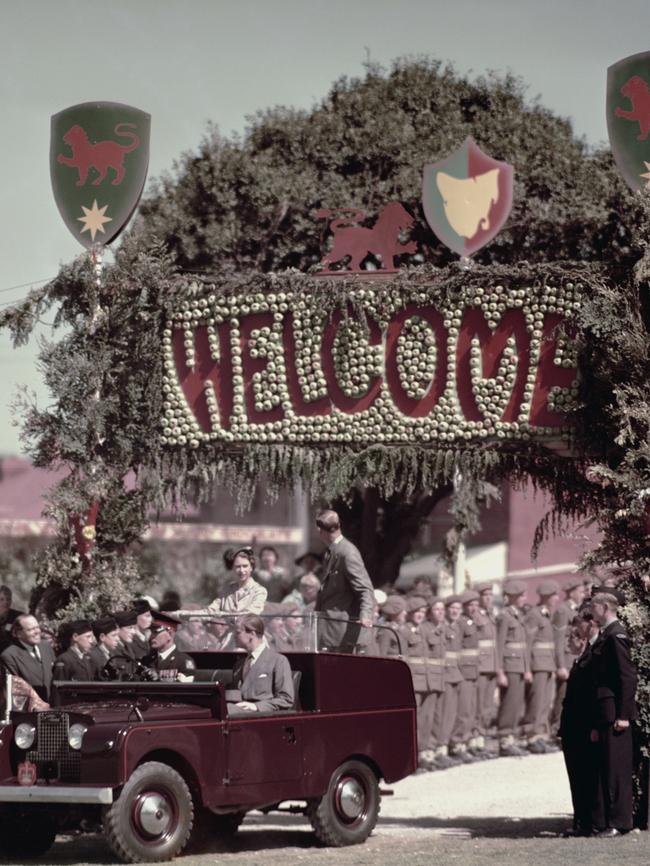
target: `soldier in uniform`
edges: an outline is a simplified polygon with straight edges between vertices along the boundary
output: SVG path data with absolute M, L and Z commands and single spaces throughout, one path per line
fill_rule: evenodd
M 459 664 L 462 645 L 462 627 L 460 621 L 462 610 L 462 601 L 458 595 L 447 596 L 444 602 L 446 611 L 444 680 L 444 696 L 438 707 L 440 745 L 444 755 L 449 755 L 456 763 L 469 763 L 474 760 L 459 741 L 455 730 L 457 720 L 460 689 L 463 678 Z
M 431 704 L 427 699 L 430 693 L 427 659 L 428 654 L 427 631 L 425 622 L 427 603 L 423 597 L 412 596 L 407 599 L 407 621 L 402 630 L 405 659 L 411 670 L 417 709 L 418 765 L 420 769 L 431 769 L 433 755 L 428 748 L 432 723 L 430 712 Z
M 63 630 L 69 647 L 56 658 L 53 669 L 53 679 L 61 681 L 91 681 L 94 677 L 93 667 L 90 657 L 90 651 L 94 643 L 94 637 L 91 622 L 84 620 L 67 623 Z
M 134 644 L 135 633 L 137 629 L 137 621 L 138 615 L 135 610 L 123 610 L 115 613 L 114 617 L 118 625 L 119 631 L 119 641 L 115 655 L 121 655 L 131 659 L 136 660 L 136 652 Z
M 524 732 L 527 738 L 527 749 L 534 754 L 542 754 L 549 751 L 556 751 L 557 747 L 550 742 L 549 721 L 553 695 L 553 674 L 556 669 L 556 647 L 551 617 L 554 604 L 558 599 L 559 587 L 555 580 L 545 580 L 537 586 L 538 603 L 529 610 L 524 620 L 529 646 L 529 652 L 532 680 L 526 691 L 526 709 L 524 719 Z
M 165 613 L 156 612 L 151 623 L 151 633 L 150 644 L 152 653 L 142 661 L 157 671 L 162 680 L 192 680 L 196 669 L 195 663 L 191 657 L 177 649 L 175 642 L 176 631 L 180 624 L 179 620 Z
M 428 745 L 428 751 L 433 753 L 433 761 L 430 769 L 445 769 L 455 765 L 457 761 L 448 757 L 448 745 L 442 740 L 443 705 L 445 685 L 444 677 L 447 627 L 445 605 L 442 599 L 434 597 L 429 605 L 427 615 L 427 634 L 428 652 L 427 665 L 429 669 L 429 683 L 431 690 L 428 700 L 431 720 L 431 727 Z
M 381 609 L 385 622 L 382 627 L 377 629 L 377 645 L 380 656 L 398 656 L 405 652 L 404 642 L 400 635 L 402 627 L 406 621 L 407 609 L 404 596 L 392 595 L 386 599 Z
M 532 680 L 530 669 L 525 627 L 523 621 L 524 615 L 522 610 L 526 588 L 523 582 L 515 580 L 508 580 L 504 584 L 505 605 L 497 620 L 497 682 L 500 692 L 500 702 L 497 719 L 497 728 L 499 740 L 499 754 L 506 756 L 521 756 L 528 753 L 516 746 L 515 738 L 519 731 L 519 724 L 524 711 L 526 683 Z
M 90 656 L 92 679 L 102 679 L 102 673 L 112 655 L 116 652 L 119 641 L 119 629 L 116 620 L 112 617 L 104 617 L 93 622 L 93 630 L 96 641 L 96 645 L 90 650 Z
M 574 579 L 564 586 L 565 600 L 559 604 L 552 616 L 551 621 L 553 625 L 557 667 L 555 696 L 550 721 L 551 734 L 556 734 L 558 730 L 569 673 L 577 656 L 570 650 L 568 641 L 571 625 L 585 596 L 585 587 L 582 580 Z M 573 640 L 570 645 L 576 646 Z
M 479 664 L 478 632 L 475 619 L 479 606 L 479 594 L 474 590 L 467 590 L 459 596 L 462 603 L 462 613 L 459 620 L 462 628 L 462 644 L 460 652 L 460 669 L 463 679 L 460 684 L 457 719 L 451 739 L 456 741 L 455 754 L 468 752 L 475 757 L 485 757 L 477 745 L 478 734 L 477 711 L 477 692 Z
M 474 751 L 482 757 L 493 757 L 494 753 L 488 750 L 486 738 L 494 718 L 495 710 L 496 677 L 497 665 L 496 642 L 496 620 L 492 604 L 492 582 L 484 582 L 474 586 L 479 595 L 479 606 L 473 617 L 477 629 L 479 654 L 477 692 L 477 722 L 478 734 Z
M 631 659 L 629 637 L 617 617 L 618 606 L 625 601 L 616 589 L 604 588 L 591 599 L 594 618 L 601 628 L 600 634 L 592 646 L 592 667 L 595 698 L 591 737 L 596 747 L 597 784 L 595 802 L 592 812 L 592 826 L 600 836 L 611 837 L 628 832 L 633 827 L 633 779 L 634 765 L 633 740 L 631 724 L 637 717 L 635 698 L 637 675 L 635 666 Z

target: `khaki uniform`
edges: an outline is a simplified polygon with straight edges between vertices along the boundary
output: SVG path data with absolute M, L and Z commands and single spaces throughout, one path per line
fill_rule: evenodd
M 556 650 L 556 658 L 557 668 L 565 668 L 568 672 L 572 669 L 574 661 L 579 657 L 570 651 L 568 647 L 569 627 L 577 613 L 579 607 L 572 599 L 568 599 L 557 607 L 551 619 L 553 627 Z M 567 681 L 556 680 L 556 691 L 550 718 L 550 727 L 552 735 L 556 735 L 559 727 L 563 704 L 567 686 Z
M 400 635 L 402 632 L 402 627 L 394 622 L 389 622 L 382 627 L 376 630 L 377 634 L 376 639 L 378 654 L 382 656 L 398 656 L 407 651 L 403 636 L 400 643 Z
M 553 674 L 556 669 L 556 646 L 554 640 L 554 633 L 549 609 L 543 605 L 536 605 L 529 610 L 524 619 L 529 645 L 530 667 L 533 678 L 527 690 L 524 723 L 524 732 L 530 742 L 549 739 L 549 719 L 553 690 Z
M 428 650 L 427 664 L 429 673 L 428 680 L 431 690 L 425 701 L 427 705 L 426 712 L 431 721 L 428 738 L 426 742 L 426 749 L 435 750 L 442 745 L 440 737 L 440 727 L 442 720 L 441 708 L 444 697 L 444 674 L 446 639 L 446 625 L 426 622 L 426 635 Z
M 474 621 L 477 629 L 479 656 L 478 669 L 479 673 L 477 687 L 477 721 L 478 733 L 480 737 L 485 737 L 493 721 L 495 709 L 496 675 L 497 665 L 496 636 L 496 619 L 491 611 L 480 610 L 476 615 Z
M 458 712 L 455 725 L 452 734 L 452 742 L 464 745 L 475 745 L 475 739 L 478 735 L 477 712 L 477 691 L 479 672 L 479 660 L 478 631 L 474 620 L 461 615 L 461 645 L 459 663 L 460 671 L 463 678 L 459 686 Z
M 503 609 L 497 621 L 497 661 L 499 668 L 504 671 L 508 681 L 507 687 L 500 687 L 500 703 L 497 720 L 498 734 L 502 745 L 513 742 L 514 735 L 518 733 L 519 723 L 524 711 L 525 701 L 525 687 L 524 674 L 530 671 L 526 632 L 523 622 L 524 615 L 521 610 L 511 605 Z
M 462 626 L 460 622 L 454 623 L 445 623 L 443 632 L 445 649 L 444 680 L 444 695 L 437 708 L 434 724 L 438 732 L 439 740 L 439 751 L 446 752 L 448 745 L 454 746 L 457 742 L 452 735 L 456 724 L 460 687 L 463 677 L 459 667 L 460 653 L 462 646 Z
M 417 709 L 417 725 L 418 747 L 419 752 L 424 751 L 427 747 L 432 727 L 431 703 L 426 700 L 432 690 L 430 684 L 434 679 L 428 664 L 429 651 L 428 646 L 428 628 L 426 623 L 417 626 L 412 623 L 408 623 L 401 627 L 400 634 L 405 655 L 404 660 L 408 663 L 411 670 Z

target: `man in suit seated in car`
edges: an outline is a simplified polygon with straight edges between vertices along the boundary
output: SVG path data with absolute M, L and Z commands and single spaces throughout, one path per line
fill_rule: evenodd
M 239 618 L 236 629 L 237 644 L 246 651 L 246 655 L 235 663 L 233 674 L 233 689 L 239 691 L 239 695 L 235 695 L 231 692 L 227 694 L 229 715 L 245 715 L 256 712 L 264 713 L 292 708 L 294 704 L 294 689 L 291 670 L 287 658 L 271 648 L 264 639 L 264 621 L 259 615 L 249 614 Z

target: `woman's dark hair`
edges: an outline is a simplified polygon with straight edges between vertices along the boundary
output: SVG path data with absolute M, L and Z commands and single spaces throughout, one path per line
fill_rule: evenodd
M 259 552 L 260 558 L 265 551 L 269 551 L 275 556 L 276 562 L 279 560 L 279 555 L 277 550 L 274 546 L 266 545 L 259 549 L 261 550 Z
M 249 546 L 245 546 L 240 548 L 233 551 L 229 550 L 228 553 L 232 552 L 232 559 L 230 569 L 234 566 L 234 562 L 237 556 L 241 555 L 247 558 L 250 563 L 252 568 L 254 569 L 256 563 L 253 548 Z M 224 562 L 225 560 L 225 553 L 224 555 Z

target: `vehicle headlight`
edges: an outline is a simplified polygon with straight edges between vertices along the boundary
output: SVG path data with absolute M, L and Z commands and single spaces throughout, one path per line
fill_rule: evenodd
M 21 723 L 15 728 L 14 738 L 16 745 L 21 749 L 29 749 L 34 743 L 36 732 L 35 726 L 29 723 Z
M 77 750 L 81 749 L 83 738 L 87 730 L 86 726 L 82 724 L 74 724 L 70 726 L 68 734 L 68 743 L 71 748 Z

